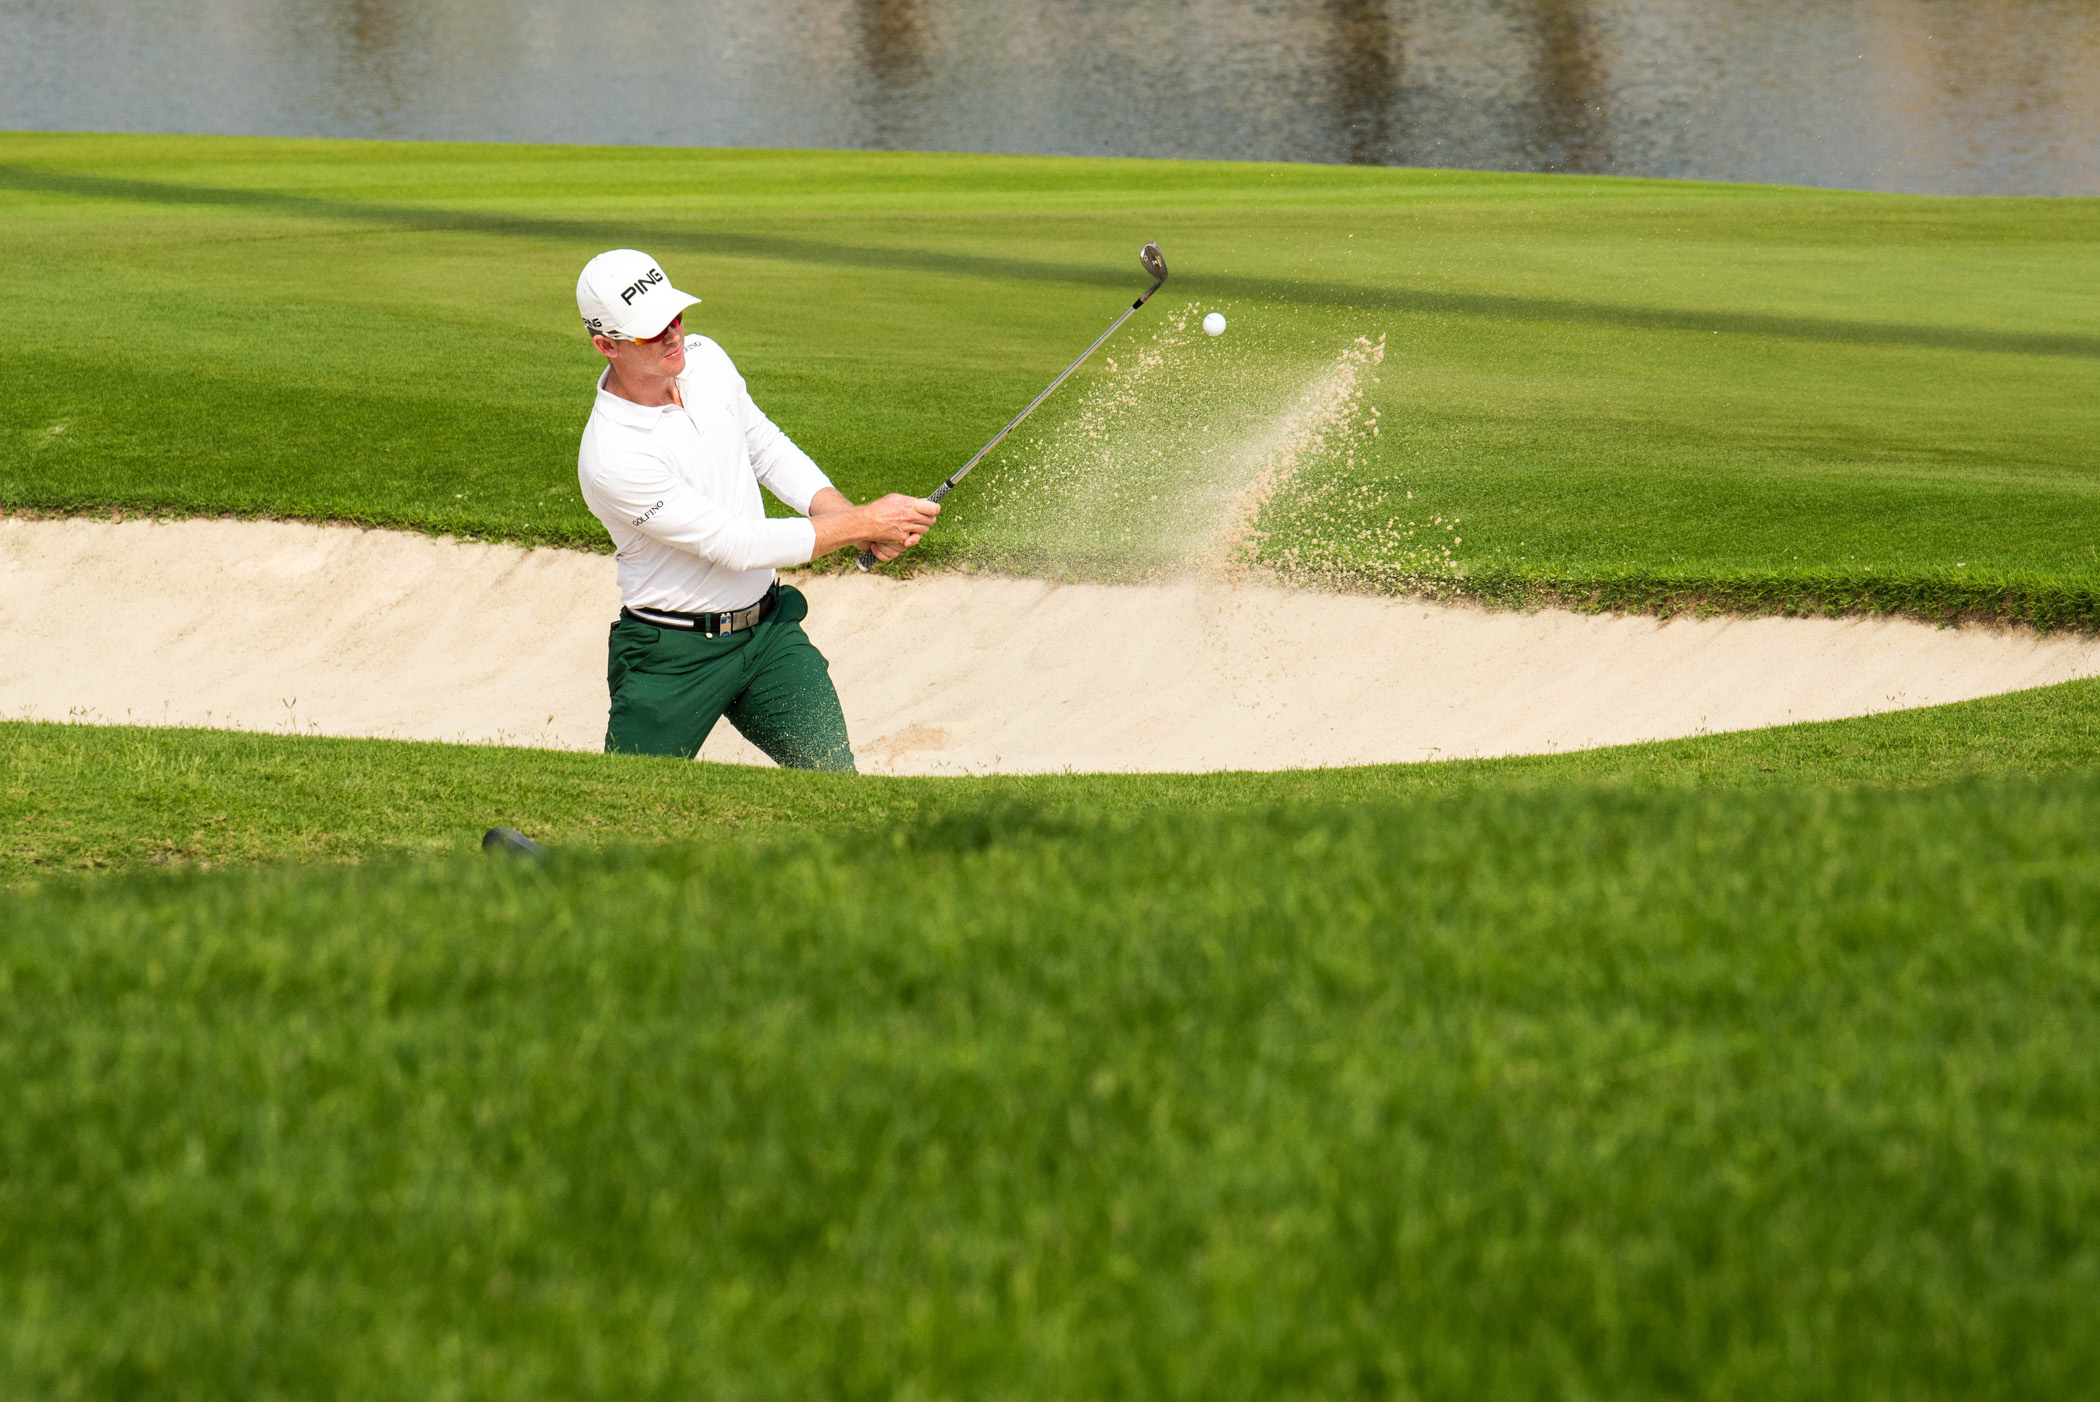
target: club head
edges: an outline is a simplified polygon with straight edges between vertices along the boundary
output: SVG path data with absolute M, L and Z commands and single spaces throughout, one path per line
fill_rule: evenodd
M 1141 265 L 1145 272 L 1159 283 L 1163 283 L 1168 277 L 1168 269 L 1159 246 L 1154 242 L 1147 242 L 1141 250 L 1139 257 Z
M 482 847 L 485 852 L 494 852 L 537 860 L 544 859 L 547 854 L 544 848 L 516 829 L 507 827 L 497 827 L 487 831 L 482 840 Z

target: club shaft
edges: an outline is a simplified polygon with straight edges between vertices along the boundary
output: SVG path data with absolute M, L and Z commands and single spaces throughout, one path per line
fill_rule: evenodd
M 978 450 L 976 454 L 945 481 L 931 498 L 937 501 L 957 484 L 1058 388 L 1137 310 L 1142 307 L 1160 284 L 1156 285 L 1120 313 L 1105 331 L 1048 384 L 1035 398 Z
M 961 467 L 952 474 L 930 494 L 929 500 L 938 503 L 976 466 L 1057 389 L 1137 310 L 1163 285 L 1163 278 L 1157 281 L 1113 320 L 1109 326 L 1032 400 L 988 441 Z M 873 551 L 862 552 L 859 563 L 862 569 L 868 569 L 874 561 Z

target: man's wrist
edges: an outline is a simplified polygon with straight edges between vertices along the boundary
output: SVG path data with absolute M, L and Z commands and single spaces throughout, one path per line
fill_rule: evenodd
M 849 506 L 841 509 L 814 515 L 810 519 L 815 542 L 814 558 L 847 546 L 858 544 L 864 532 L 857 519 L 860 508 Z

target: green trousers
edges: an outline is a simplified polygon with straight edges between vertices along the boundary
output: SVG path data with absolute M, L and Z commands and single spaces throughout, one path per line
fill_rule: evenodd
M 623 616 L 610 630 L 608 669 L 610 708 L 606 752 L 692 758 L 719 718 L 726 715 L 739 732 L 783 767 L 853 772 L 855 768 L 842 711 L 826 661 L 800 626 L 809 608 L 801 591 L 783 586 L 777 607 L 756 628 L 711 638 L 694 631 L 663 627 Z

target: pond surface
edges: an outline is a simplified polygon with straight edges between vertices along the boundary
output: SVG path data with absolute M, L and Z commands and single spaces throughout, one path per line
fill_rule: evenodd
M 1941 193 L 2100 194 L 2100 0 L 1032 0 L 289 0 L 0 0 L 0 127 L 696 145 L 842 147 L 1272 159 L 1679 176 Z

